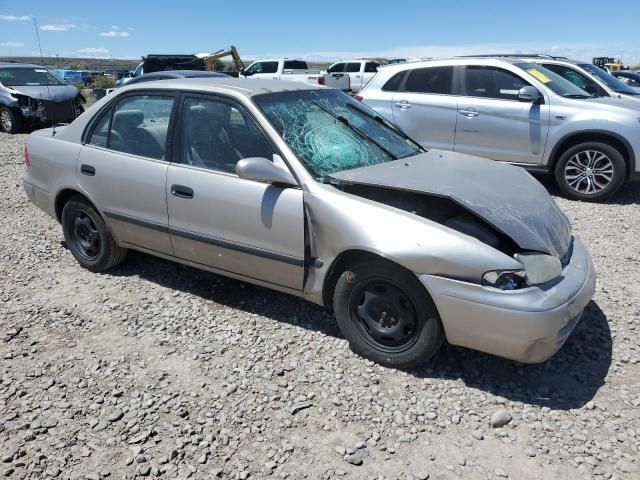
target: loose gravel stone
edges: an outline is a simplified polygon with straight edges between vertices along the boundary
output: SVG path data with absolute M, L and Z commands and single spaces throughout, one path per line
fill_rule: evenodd
M 132 251 L 121 266 L 98 276 L 80 267 L 66 248 L 59 223 L 29 203 L 21 185 L 25 135 L 0 135 L 0 398 L 0 474 L 10 479 L 121 479 L 304 478 L 328 480 L 351 477 L 396 480 L 435 478 L 485 479 L 489 478 L 631 480 L 638 478 L 640 432 L 640 185 L 627 185 L 609 202 L 598 204 L 556 199 L 591 252 L 598 278 L 595 296 L 560 352 L 541 365 L 525 365 L 446 344 L 427 365 L 407 372 L 384 368 L 352 353 L 329 312 L 299 299 Z M 543 179 L 553 195 L 558 190 Z
M 511 415 L 507 410 L 501 409 L 494 412 L 491 416 L 490 423 L 492 427 L 497 428 L 504 426 L 509 423 L 512 419 Z

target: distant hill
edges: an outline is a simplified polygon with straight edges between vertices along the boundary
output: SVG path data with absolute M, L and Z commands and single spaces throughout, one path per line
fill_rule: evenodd
M 108 59 L 90 58 L 58 57 L 44 57 L 44 63 L 46 67 L 53 69 L 59 68 L 64 69 L 70 68 L 102 71 L 108 69 L 134 69 L 141 60 Z M 11 62 L 41 64 L 41 57 L 0 57 L 0 62 L 13 61 Z M 78 66 L 86 66 L 86 68 L 78 68 Z

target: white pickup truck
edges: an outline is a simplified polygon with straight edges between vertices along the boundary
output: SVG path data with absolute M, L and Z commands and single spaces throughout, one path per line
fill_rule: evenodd
M 353 94 L 361 90 L 377 72 L 381 65 L 378 61 L 362 59 L 363 60 L 342 60 L 335 63 L 328 67 L 327 73 L 330 77 L 346 75 L 350 76 L 350 89 Z
M 325 85 L 329 87 L 345 91 L 350 90 L 350 78 L 348 74 L 336 75 L 321 74 L 320 70 L 309 69 L 306 61 L 293 59 L 267 59 L 254 62 L 245 69 L 240 72 L 240 78 L 246 78 L 248 77 L 302 82 L 314 85 Z

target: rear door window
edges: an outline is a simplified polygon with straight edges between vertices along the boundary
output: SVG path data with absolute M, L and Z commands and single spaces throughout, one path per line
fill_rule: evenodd
M 453 67 L 449 66 L 443 66 L 439 67 L 430 67 L 411 70 L 407 79 L 404 90 L 409 92 L 439 94 L 452 94 Z
M 300 70 L 304 70 L 308 69 L 307 63 L 305 61 L 295 60 L 286 60 L 288 61 L 284 61 L 284 69 L 286 70 L 293 69 Z
M 385 91 L 399 91 L 402 82 L 404 78 L 407 73 L 406 71 L 402 71 L 395 74 L 383 85 L 382 90 Z
M 120 152 L 161 160 L 166 158 L 166 149 L 168 128 L 173 108 L 174 100 L 173 96 L 155 95 L 134 95 L 123 98 L 115 107 L 109 133 L 108 148 Z
M 328 72 L 331 73 L 337 73 L 344 72 L 345 63 L 341 62 L 339 62 L 328 69 Z
M 360 72 L 361 64 L 358 62 L 347 62 L 346 65 L 345 71 L 348 73 L 355 73 Z

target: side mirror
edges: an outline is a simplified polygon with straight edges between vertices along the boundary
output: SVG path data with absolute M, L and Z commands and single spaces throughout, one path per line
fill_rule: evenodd
M 521 102 L 538 103 L 541 101 L 542 97 L 539 91 L 535 87 L 531 86 L 525 86 L 520 89 L 518 93 L 518 100 Z
M 277 165 L 266 158 L 260 157 L 253 157 L 239 160 L 236 165 L 236 172 L 239 177 L 245 179 L 252 180 L 264 183 L 269 183 L 290 186 L 296 186 L 298 183 L 290 172 L 284 167 Z

